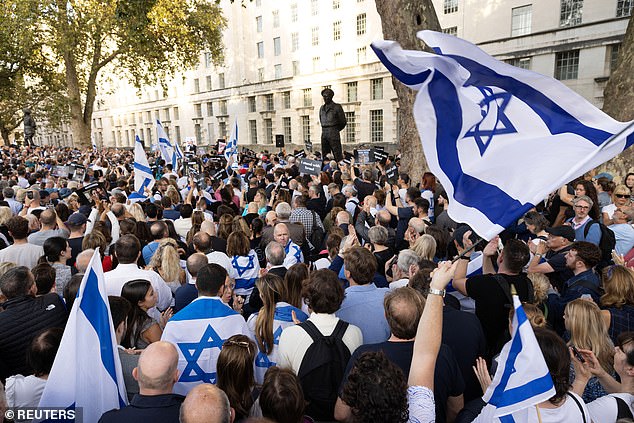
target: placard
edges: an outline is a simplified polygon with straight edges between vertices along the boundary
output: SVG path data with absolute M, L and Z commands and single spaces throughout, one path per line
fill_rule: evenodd
M 226 143 L 223 139 L 219 139 L 218 141 L 217 139 L 217 154 L 223 154 L 226 147 Z
M 311 141 L 310 140 L 306 140 L 304 141 L 305 147 L 305 149 L 312 153 L 313 151 L 313 145 Z
M 369 158 L 370 162 L 380 162 L 384 164 L 386 161 L 389 155 L 386 151 L 378 149 L 375 147 L 370 150 L 370 153 Z
M 211 177 L 214 180 L 223 180 L 228 178 L 229 176 L 226 169 L 221 169 L 213 174 Z
M 75 165 L 75 169 L 72 180 L 79 182 L 81 182 L 84 180 L 86 171 L 84 166 L 80 165 Z
M 300 150 L 300 151 L 294 154 L 294 155 L 297 159 L 301 159 L 306 157 L 306 153 L 305 150 Z
M 300 160 L 299 168 L 299 172 L 304 174 L 313 175 L 319 175 L 321 171 L 322 166 L 322 162 L 318 160 L 313 160 L 304 158 Z
M 370 150 L 368 149 L 362 149 L 360 150 L 356 150 L 355 155 L 355 161 L 361 165 L 363 165 L 367 164 L 371 162 L 370 157 Z
M 390 167 L 385 170 L 388 182 L 391 185 L 397 184 L 399 175 L 398 174 L 398 167 L 395 165 L 391 165 Z

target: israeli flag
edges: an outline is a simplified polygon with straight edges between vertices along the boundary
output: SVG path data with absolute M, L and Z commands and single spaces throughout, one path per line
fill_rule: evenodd
M 97 145 L 95 139 L 95 135 L 93 134 L 91 134 L 91 142 L 93 150 L 93 151 L 97 151 L 98 150 Z
M 299 321 L 303 322 L 308 319 L 308 315 L 301 310 L 285 302 L 278 302 L 275 307 L 272 329 L 274 337 L 274 345 L 269 354 L 265 353 L 258 348 L 258 353 L 255 360 L 255 374 L 256 384 L 262 385 L 266 371 L 271 367 L 276 366 L 279 359 L 279 339 L 282 332 L 285 328 L 295 325 L 292 318 L 292 312 L 295 311 L 296 316 Z M 257 318 L 259 313 L 255 313 L 250 316 L 247 322 L 252 338 L 255 338 L 255 329 Z
M 183 159 L 184 155 L 178 144 L 177 140 L 175 140 L 174 143 L 175 152 L 177 160 L 178 159 Z
M 103 413 L 112 409 L 122 408 L 127 405 L 127 397 L 105 285 L 101 260 L 99 251 L 95 251 L 81 283 L 62 338 L 60 346 L 39 404 L 39 408 L 62 407 L 69 409 L 83 408 L 83 422 L 97 422 Z
M 233 163 L 237 164 L 238 158 L 238 129 L 237 118 L 234 122 L 234 125 L 231 134 L 224 151 L 224 155 L 227 162 L 228 168 Z
M 634 142 L 633 127 L 628 124 L 615 121 L 557 80 L 497 61 L 474 45 L 450 35 L 424 30 L 417 35 L 438 54 L 419 51 L 405 51 L 394 41 L 380 41 L 372 44 L 375 53 L 392 74 L 407 86 L 419 91 L 413 108 L 419 133 L 430 169 L 440 179 L 450 198 L 448 213 L 455 221 L 468 223 L 478 235 L 488 240 L 500 232 L 559 187 L 620 153 Z
M 178 169 L 177 168 L 177 154 L 167 135 L 167 134 L 160 121 L 157 118 L 156 122 L 157 126 L 158 140 L 158 144 L 161 155 L 167 164 L 172 164 L 174 170 Z
M 143 201 L 147 198 L 145 192 L 146 188 L 150 190 L 152 189 L 155 183 L 155 179 L 152 172 L 144 150 L 143 143 L 137 134 L 135 139 L 134 162 L 134 171 L 135 175 L 134 182 L 134 191 L 130 194 L 129 199 L 134 200 L 139 200 Z
M 171 342 L 176 346 L 179 356 L 178 366 L 179 374 L 179 379 L 174 388 L 174 393 L 185 395 L 194 387 L 202 383 L 216 383 L 216 366 L 219 354 L 225 341 L 230 337 L 237 334 L 250 335 L 243 317 L 221 301 L 219 297 L 198 297 L 194 301 L 174 315 L 168 322 L 163 332 L 161 340 Z
M 483 412 L 494 417 L 499 417 L 502 422 L 522 421 L 523 419 L 514 420 L 512 414 L 528 408 L 534 405 L 547 400 L 555 395 L 555 388 L 547 366 L 530 324 L 522 307 L 518 296 L 514 295 L 513 299 L 515 310 L 512 326 L 512 338 L 503 348 L 498 360 L 499 364 L 492 382 L 483 397 L 484 401 L 488 403 L 488 409 Z M 520 417 L 526 413 L 519 413 Z
M 227 269 L 230 278 L 234 279 L 235 283 L 234 293 L 237 295 L 250 295 L 259 276 L 260 268 L 259 262 L 257 254 L 254 250 L 250 250 L 247 256 L 235 256 L 231 257 L 231 267 Z

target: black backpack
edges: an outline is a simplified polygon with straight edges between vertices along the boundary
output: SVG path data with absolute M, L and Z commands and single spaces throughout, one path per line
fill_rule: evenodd
M 600 262 L 596 267 L 597 272 L 599 272 L 604 268 L 612 264 L 613 264 L 612 253 L 616 245 L 616 240 L 614 232 L 602 223 L 595 220 L 589 220 L 584 227 L 584 238 L 587 237 L 590 227 L 594 224 L 598 224 L 601 232 L 601 238 L 598 246 L 600 248 L 602 257 Z
M 344 375 L 345 370 L 351 354 L 348 348 L 344 343 L 342 339 L 349 325 L 346 321 L 339 320 L 332 334 L 328 336 L 324 336 L 311 321 L 307 320 L 299 325 L 311 336 L 313 342 L 304 355 L 298 373 L 305 397 L 308 403 L 305 413 L 318 421 L 334 421 L 334 409 L 338 394 L 338 390 Z
M 311 211 L 313 217 L 312 228 L 312 232 L 310 238 L 309 236 L 309 241 L 312 247 L 310 251 L 310 255 L 314 256 L 319 254 L 325 237 L 325 233 L 324 229 L 317 224 L 317 214 L 315 211 Z

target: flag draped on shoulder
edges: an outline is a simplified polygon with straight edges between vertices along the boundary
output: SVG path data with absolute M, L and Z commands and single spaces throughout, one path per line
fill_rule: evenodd
M 81 283 L 62 338 L 61 343 L 38 407 L 60 407 L 68 409 L 83 409 L 83 422 L 96 422 L 102 414 L 109 410 L 126 406 L 127 402 L 126 392 L 108 300 L 105 287 L 102 265 L 99 251 L 95 251 Z
M 394 41 L 379 41 L 372 44 L 373 49 L 386 68 L 400 81 L 418 91 L 413 111 L 425 154 L 431 171 L 440 179 L 450 198 L 448 212 L 454 221 L 467 222 L 482 238 L 491 239 L 558 187 L 615 156 L 634 143 L 634 129 L 631 124 L 615 121 L 557 80 L 498 61 L 470 43 L 450 35 L 423 30 L 417 34 L 436 54 L 419 51 L 405 51 Z
M 227 167 L 231 166 L 235 162 L 237 165 L 238 157 L 238 129 L 237 118 L 234 123 L 230 137 L 226 145 L 224 152 L 225 159 L 227 160 Z
M 161 122 L 157 118 L 156 122 L 157 126 L 158 140 L 158 144 L 161 155 L 167 164 L 172 164 L 174 170 L 178 169 L 177 168 L 177 153 L 170 141 L 164 128 L 163 127 Z
M 498 367 L 492 382 L 483 397 L 484 401 L 488 403 L 486 413 L 490 413 L 494 417 L 499 417 L 501 422 L 527 421 L 522 416 L 529 416 L 524 411 L 530 407 L 553 397 L 556 393 L 552 378 L 532 328 L 521 305 L 518 296 L 514 295 L 513 299 L 515 310 L 512 326 L 512 338 L 503 348 L 498 360 Z M 492 406 L 496 410 L 491 410 Z
M 134 200 L 143 200 L 147 198 L 145 194 L 146 189 L 151 190 L 155 184 L 155 180 L 144 150 L 143 143 L 137 134 L 135 141 L 134 160 L 134 171 L 135 175 L 134 180 L 134 191 L 130 194 L 129 199 Z

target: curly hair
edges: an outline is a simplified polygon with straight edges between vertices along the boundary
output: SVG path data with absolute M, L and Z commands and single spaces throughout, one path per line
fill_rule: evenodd
M 353 422 L 407 422 L 409 418 L 407 391 L 407 384 L 402 370 L 390 361 L 383 352 L 366 352 L 360 356 L 354 364 L 349 374 L 348 379 L 343 388 L 342 400 L 351 407 Z

